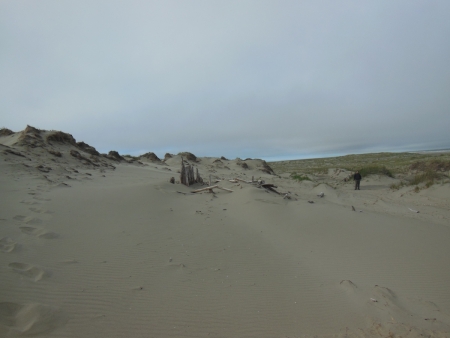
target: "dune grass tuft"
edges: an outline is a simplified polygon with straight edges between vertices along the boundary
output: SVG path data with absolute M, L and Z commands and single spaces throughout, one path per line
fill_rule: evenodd
M 291 175 L 292 179 L 299 181 L 311 181 L 311 179 L 307 176 L 306 175 L 304 176 L 300 174 L 300 175 L 296 173 L 292 173 Z
M 365 166 L 358 170 L 360 174 L 364 177 L 371 175 L 385 175 L 389 177 L 393 177 L 393 175 L 391 171 L 384 166 L 377 166 L 373 165 L 375 166 Z

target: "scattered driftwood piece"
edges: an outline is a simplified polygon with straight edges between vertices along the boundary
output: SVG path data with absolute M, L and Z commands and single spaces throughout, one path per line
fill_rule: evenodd
M 320 192 L 317 196 L 321 198 L 325 197 L 324 196 L 324 193 L 322 192 Z
M 234 183 L 238 183 L 238 180 L 234 179 L 230 179 L 232 180 L 229 180 L 229 182 Z
M 315 202 L 311 200 L 308 200 L 308 204 L 309 203 L 313 204 Z
M 175 182 L 175 178 L 173 177 L 171 177 L 169 181 L 170 183 L 174 184 Z
M 254 183 L 251 181 L 247 181 L 239 178 L 235 178 L 234 180 L 239 181 L 241 181 L 245 183 Z
M 262 187 L 266 188 L 270 187 L 271 188 L 279 188 L 273 184 L 267 184 L 269 183 L 265 184 L 261 184 Z
M 369 299 L 373 302 L 378 302 L 376 299 L 372 298 Z
M 218 189 L 221 189 L 229 192 L 233 192 L 234 191 L 226 188 L 225 188 L 217 186 Z
M 419 212 L 418 210 L 413 210 L 415 209 L 407 208 L 411 211 L 416 213 L 420 213 Z
M 223 190 L 230 192 L 233 192 L 233 190 L 232 190 L 218 186 L 219 185 L 213 185 L 215 186 L 210 186 L 203 188 L 192 191 L 192 193 L 195 193 L 204 191 L 209 190 L 211 192 L 213 192 L 214 187 L 215 188 Z
M 275 186 L 272 184 L 263 184 L 259 186 L 262 187 L 266 189 L 266 191 L 269 190 L 279 195 L 282 194 L 273 188 L 277 186 Z
M 191 193 L 189 193 L 177 191 L 177 193 L 183 194 L 186 195 L 194 195 Z
M 14 155 L 22 157 L 26 157 L 25 155 L 21 154 L 22 153 L 9 149 L 4 150 L 5 153 L 9 153 Z
M 353 206 L 352 205 L 352 210 L 355 211 L 356 211 L 355 207 Z
M 208 190 L 212 191 L 212 189 L 217 188 L 219 187 L 216 185 L 213 186 L 208 186 L 208 187 L 195 190 L 194 190 L 190 192 L 194 193 L 200 192 Z

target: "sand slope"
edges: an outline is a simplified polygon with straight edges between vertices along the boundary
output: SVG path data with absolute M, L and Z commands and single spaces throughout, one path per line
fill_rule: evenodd
M 16 144 L 19 135 L 8 135 L 0 150 L 0 308 L 0 337 L 30 336 L 41 337 L 307 337 L 450 337 L 449 199 L 449 185 L 437 186 L 417 194 L 407 190 L 392 192 L 383 178 L 373 177 L 362 182 L 362 190 L 355 192 L 350 183 L 334 189 L 325 183 L 317 186 L 308 182 L 300 183 L 266 173 L 263 161 L 201 158 L 195 164 L 203 176 L 223 180 L 217 184 L 234 191 L 216 190 L 215 194 L 207 193 L 189 194 L 193 188 L 169 183 L 170 176 L 178 179 L 181 158 L 176 155 L 164 162 L 141 159 L 141 164 L 98 157 L 98 166 L 70 155 L 70 151 L 77 149 L 82 156 L 93 161 L 89 155 L 72 144 L 52 142 L 51 148 L 62 153 L 61 158 L 51 155 L 47 141 L 37 148 Z M 248 180 L 253 176 L 275 184 L 280 192 L 290 192 L 291 200 L 243 182 L 233 184 L 227 180 L 236 177 Z M 20 153 L 26 157 L 10 153 L 7 149 Z M 323 199 L 316 195 L 324 191 Z

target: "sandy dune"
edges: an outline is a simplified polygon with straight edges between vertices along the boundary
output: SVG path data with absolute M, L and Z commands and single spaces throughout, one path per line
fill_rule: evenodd
M 151 156 L 132 161 L 113 155 L 96 155 L 92 147 L 78 143 L 68 134 L 28 129 L 23 132 L 0 136 L 0 337 L 32 336 L 41 337 L 450 337 L 450 184 L 437 185 L 415 194 L 410 188 L 390 191 L 391 178 L 374 176 L 363 179 L 360 191 L 354 191 L 351 181 L 334 189 L 325 181 L 318 185 L 308 181 L 296 182 L 284 176 L 270 175 L 263 160 L 201 158 L 189 162 L 197 167 L 205 180 L 211 175 L 218 185 L 231 190 L 191 194 L 192 189 L 206 187 L 197 184 L 191 187 L 168 183 L 171 176 L 179 181 L 180 155 L 173 155 L 162 161 Z M 251 180 L 252 176 L 274 184 L 279 192 L 288 193 L 289 199 L 248 182 L 231 183 L 229 179 Z M 331 171 L 327 180 L 341 180 L 341 174 Z

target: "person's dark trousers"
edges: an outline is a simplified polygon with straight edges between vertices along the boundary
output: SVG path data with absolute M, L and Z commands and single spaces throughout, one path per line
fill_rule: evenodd
M 355 180 L 355 190 L 360 190 L 360 180 Z

